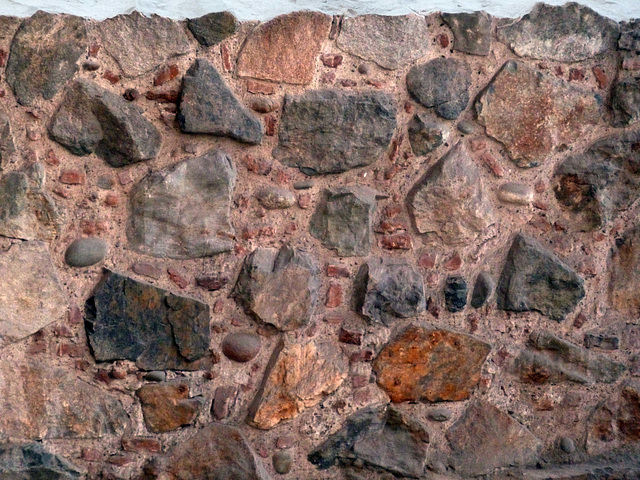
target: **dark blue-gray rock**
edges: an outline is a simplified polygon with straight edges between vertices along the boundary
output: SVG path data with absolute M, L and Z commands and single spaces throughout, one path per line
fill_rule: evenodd
M 177 119 L 182 131 L 186 133 L 202 133 L 217 136 L 229 137 L 244 143 L 258 144 L 262 141 L 263 133 L 263 125 L 257 116 L 242 104 L 231 90 L 215 67 L 207 61 L 202 59 L 197 59 L 183 77 L 182 89 L 179 100 Z
M 288 209 L 296 203 L 296 197 L 291 191 L 282 187 L 272 186 L 268 186 L 259 189 L 256 193 L 256 197 L 258 201 L 264 208 L 273 210 L 274 209 Z
M 16 148 L 9 118 L 4 114 L 0 112 L 0 168 L 6 167 L 6 166 L 11 160 L 13 156 L 16 152 Z
M 106 241 L 100 238 L 90 237 L 92 238 L 81 238 L 77 239 L 70 244 L 65 252 L 65 262 L 72 267 L 84 267 L 93 265 L 103 260 L 106 256 L 108 252 L 108 245 Z
M 131 213 L 127 235 L 131 246 L 135 251 L 155 257 L 185 259 L 206 257 L 231 251 L 233 243 L 230 239 L 234 231 L 230 223 L 230 204 L 236 178 L 236 170 L 229 156 L 224 151 L 212 150 L 201 156 L 187 159 L 146 177 L 133 189 L 130 199 Z
M 288 451 L 278 451 L 273 455 L 272 460 L 273 465 L 274 469 L 277 473 L 282 475 L 286 474 L 290 472 L 293 466 L 293 459 L 291 455 Z
M 490 53 L 492 34 L 491 35 L 492 19 L 484 10 L 471 13 L 443 13 L 442 18 L 451 29 L 454 36 L 453 48 L 458 51 L 474 55 L 486 56 Z
M 230 334 L 225 337 L 222 343 L 222 350 L 226 357 L 237 362 L 245 363 L 251 360 L 259 353 L 261 346 L 261 339 L 259 335 L 248 332 L 236 332 Z
M 444 290 L 445 304 L 448 311 L 455 313 L 463 310 L 467 303 L 468 289 L 466 282 L 462 276 L 450 276 L 446 278 Z
M 611 105 L 613 113 L 612 125 L 616 127 L 622 127 L 634 124 L 640 119 L 640 82 L 636 79 L 627 78 L 617 80 L 612 89 L 611 98 Z
M 325 189 L 310 222 L 309 231 L 313 236 L 321 241 L 324 247 L 335 250 L 339 256 L 347 257 L 369 255 L 373 240 L 372 227 L 373 217 L 376 207 L 376 193 L 367 187 L 349 186 Z
M 583 279 L 570 267 L 536 241 L 521 234 L 517 234 L 513 241 L 498 283 L 497 292 L 497 301 L 499 309 L 517 312 L 536 311 L 553 319 L 559 321 L 574 310 L 585 294 Z
M 143 110 L 138 106 L 125 100 L 122 96 L 98 86 L 87 79 L 78 79 L 68 88 L 62 101 L 49 124 L 49 134 L 56 141 L 77 155 L 86 155 L 94 153 L 113 167 L 120 167 L 157 157 L 163 140 L 157 129 L 143 114 Z
M 240 23 L 232 13 L 225 11 L 209 13 L 200 17 L 187 20 L 187 26 L 198 42 L 202 45 L 209 47 L 217 44 L 236 33 Z
M 46 451 L 40 443 L 18 445 L 14 444 L 5 444 L 0 446 L 0 478 L 8 480 L 67 480 L 80 479 L 83 474 L 78 468 L 63 457 Z
M 356 311 L 368 318 L 371 323 L 388 325 L 398 318 L 408 318 L 417 316 L 425 310 L 426 304 L 423 278 L 414 266 L 402 261 L 393 259 L 374 258 L 364 263 L 357 274 L 354 286 L 354 296 Z
M 406 77 L 407 89 L 414 99 L 427 108 L 434 108 L 437 115 L 448 120 L 455 120 L 467 106 L 469 99 L 469 94 L 468 90 L 471 83 L 471 72 L 469 67 L 464 61 L 448 58 L 437 58 L 424 64 L 415 66 L 410 69 Z
M 495 286 L 495 282 L 492 276 L 486 272 L 480 272 L 476 278 L 470 303 L 473 308 L 479 308 L 486 304 L 487 301 L 493 293 Z
M 284 245 L 279 251 L 273 248 L 258 248 L 246 257 L 232 294 L 236 300 L 247 312 L 263 322 L 270 324 L 283 331 L 294 330 L 308 323 L 313 312 L 317 299 L 320 283 L 318 262 L 308 253 Z
M 421 156 L 426 155 L 442 145 L 447 139 L 449 135 L 449 130 L 445 125 L 431 122 L 426 114 L 417 112 L 409 123 L 408 128 L 408 135 L 412 149 L 415 155 Z
M 620 340 L 618 336 L 612 335 L 598 334 L 586 333 L 584 339 L 584 346 L 587 348 L 598 348 L 606 350 L 615 350 L 619 349 L 620 345 Z
M 28 106 L 33 105 L 38 99 L 51 100 L 75 74 L 78 68 L 77 62 L 86 51 L 88 44 L 85 20 L 81 17 L 48 13 L 43 11 L 39 11 L 22 22 L 12 42 L 6 69 L 6 81 L 12 88 L 19 103 Z
M 209 330 L 210 314 L 208 305 L 191 298 L 178 296 L 166 291 L 108 270 L 85 305 L 85 325 L 92 353 L 97 362 L 125 359 L 135 361 L 139 368 L 145 370 L 195 370 L 206 367 L 212 362 L 208 355 L 210 334 Z
M 372 164 L 377 161 L 387 148 L 396 129 L 396 108 L 394 98 L 386 93 L 371 91 L 355 93 L 336 90 L 311 90 L 297 96 L 286 95 L 279 132 L 279 142 L 273 153 L 274 157 L 280 160 L 284 165 L 300 168 L 302 172 L 309 175 L 342 172 L 355 168 Z
M 578 62 L 615 49 L 619 33 L 619 27 L 616 22 L 600 15 L 591 8 L 573 2 L 560 6 L 555 6 L 539 3 L 534 6 L 531 12 L 509 24 L 497 29 L 497 39 L 506 44 L 519 56 L 543 60 L 550 60 L 562 62 Z
M 640 52 L 640 19 L 635 19 L 627 22 L 621 22 L 621 32 L 620 37 L 618 40 L 618 49 L 639 52 Z

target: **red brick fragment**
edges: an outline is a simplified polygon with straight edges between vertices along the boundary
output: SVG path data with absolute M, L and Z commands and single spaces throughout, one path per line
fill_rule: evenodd
M 602 67 L 598 65 L 592 67 L 592 71 L 596 79 L 597 84 L 599 89 L 605 89 L 608 84 L 608 77 L 606 73 Z
M 449 271 L 453 271 L 457 270 L 461 267 L 462 263 L 462 259 L 459 253 L 455 252 L 449 259 L 445 261 L 442 265 L 443 268 Z
M 480 157 L 480 159 L 488 168 L 494 176 L 500 178 L 504 176 L 504 169 L 500 165 L 493 155 L 488 152 L 484 152 Z
M 96 43 L 94 43 L 89 46 L 88 53 L 90 57 L 97 57 L 99 51 L 101 47 L 101 45 Z
M 119 205 L 120 203 L 120 199 L 118 195 L 113 193 L 110 193 L 106 195 L 105 200 L 104 202 L 106 206 L 111 207 L 115 207 Z
M 423 253 L 419 256 L 418 261 L 418 265 L 423 268 L 428 269 L 434 268 L 436 260 L 436 258 L 435 254 L 427 253 Z
M 326 301 L 325 302 L 325 306 L 329 308 L 335 308 L 341 305 L 342 301 L 342 295 L 343 293 L 341 285 L 335 283 L 331 283 L 329 287 L 327 293 Z
M 350 270 L 347 268 L 342 266 L 330 264 L 326 266 L 326 270 L 327 276 L 337 278 L 341 277 L 342 278 L 350 278 Z
M 248 155 L 244 158 L 244 162 L 246 166 L 248 171 L 260 175 L 266 176 L 271 172 L 272 168 L 272 162 L 267 159 L 261 157 L 257 158 L 252 155 Z
M 247 91 L 256 94 L 260 94 L 271 95 L 275 93 L 275 87 L 273 84 L 259 81 L 255 80 L 249 79 L 246 84 Z
M 173 104 L 177 103 L 179 96 L 179 90 L 171 90 L 164 92 L 160 92 L 146 91 L 145 96 L 148 100 L 157 101 L 160 103 L 173 103 Z
M 220 46 L 220 50 L 222 62 L 223 67 L 226 72 L 230 72 L 232 69 L 232 64 L 231 62 L 229 50 L 226 44 L 222 43 Z
M 341 65 L 343 60 L 343 56 L 339 54 L 322 54 L 320 58 L 324 65 L 330 68 L 336 68 Z
M 365 349 L 354 353 L 350 356 L 350 362 L 353 363 L 372 362 L 374 354 L 373 350 L 369 349 Z
M 117 176 L 119 181 L 121 185 L 126 185 L 132 182 L 133 182 L 133 178 L 132 178 L 130 170 L 123 170 L 125 171 L 118 172 Z
M 0 68 L 3 67 L 5 67 L 8 54 L 6 51 L 6 50 L 0 48 Z
M 182 272 L 178 270 L 173 267 L 167 267 L 167 273 L 171 281 L 176 284 L 179 288 L 183 289 L 187 287 L 189 283 L 188 279 L 184 276 Z
M 363 332 L 354 329 L 350 329 L 342 327 L 339 333 L 339 341 L 342 343 L 361 346 L 363 337 Z
M 569 72 L 569 81 L 580 81 L 584 80 L 585 77 L 585 73 L 584 69 L 578 68 L 571 68 Z
M 277 120 L 275 116 L 273 115 L 268 115 L 266 116 L 265 117 L 265 134 L 268 136 L 274 136 L 276 132 Z
M 115 84 L 119 82 L 121 78 L 120 75 L 119 75 L 115 73 L 110 70 L 106 70 L 103 75 L 103 79 L 104 78 L 110 82 L 111 84 Z
M 353 87 L 357 86 L 357 82 L 354 81 L 350 79 L 342 79 L 341 78 L 340 83 L 343 87 Z
M 180 74 L 180 70 L 176 64 L 171 64 L 163 67 L 155 74 L 153 82 L 153 86 L 160 86 L 176 78 Z
M 84 347 L 80 345 L 71 343 L 64 343 L 59 345 L 58 352 L 58 356 L 68 356 L 74 358 L 78 358 L 83 356 L 85 351 Z
M 403 234 L 386 235 L 382 236 L 380 240 L 380 247 L 391 250 L 408 250 L 412 249 L 412 240 L 411 236 L 407 233 L 401 233 Z
M 131 270 L 138 275 L 145 276 L 150 278 L 157 279 L 161 276 L 161 270 L 157 267 L 149 263 L 143 262 L 138 262 L 140 263 L 135 263 L 131 266 Z
M 85 183 L 85 174 L 77 170 L 64 170 L 59 177 L 59 181 L 64 184 L 71 185 L 81 185 Z
M 124 451 L 131 452 L 159 452 L 161 449 L 161 445 L 159 441 L 154 438 L 146 437 L 130 437 L 128 438 L 122 438 L 122 446 Z
M 441 48 L 446 48 L 448 47 L 450 42 L 449 37 L 445 34 L 441 34 L 437 35 L 436 40 L 438 44 Z
M 555 69 L 555 75 L 559 77 L 562 77 L 564 73 L 564 72 L 561 66 L 556 66 Z
M 205 275 L 196 277 L 196 285 L 205 289 L 209 291 L 216 291 L 222 288 L 228 283 L 228 279 L 224 277 L 208 275 Z

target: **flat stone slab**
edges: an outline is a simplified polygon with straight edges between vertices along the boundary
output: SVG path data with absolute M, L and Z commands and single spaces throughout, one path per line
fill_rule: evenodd
M 492 26 L 492 17 L 483 11 L 469 13 L 443 13 L 442 18 L 451 29 L 454 36 L 453 48 L 457 51 L 474 55 L 487 56 L 491 48 L 492 34 L 491 30 Z

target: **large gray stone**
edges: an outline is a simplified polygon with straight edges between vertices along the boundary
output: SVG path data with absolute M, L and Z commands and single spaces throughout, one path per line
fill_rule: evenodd
M 207 47 L 215 45 L 236 32 L 239 26 L 239 22 L 232 13 L 225 11 L 209 13 L 200 17 L 187 20 L 187 25 L 189 29 L 199 43 Z
M 486 56 L 490 53 L 492 34 L 491 30 L 492 24 L 492 19 L 485 11 L 469 13 L 443 13 L 442 18 L 451 29 L 454 36 L 453 49 L 465 53 L 476 55 Z
M 228 237 L 233 231 L 230 221 L 230 203 L 236 177 L 236 170 L 230 158 L 222 151 L 212 150 L 199 157 L 187 159 L 143 179 L 132 191 L 130 224 L 127 233 L 130 244 L 135 251 L 157 257 L 182 259 L 206 257 L 230 251 L 234 245 Z
M 71 480 L 81 478 L 82 472 L 63 457 L 51 453 L 45 450 L 41 444 L 35 443 L 23 445 L 7 444 L 0 446 L 0 478 L 8 480 L 35 480 L 39 479 L 56 480 Z

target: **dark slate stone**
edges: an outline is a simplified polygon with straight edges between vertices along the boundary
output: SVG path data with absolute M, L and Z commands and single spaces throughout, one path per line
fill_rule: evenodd
M 442 18 L 452 30 L 454 37 L 453 49 L 458 51 L 469 54 L 485 56 L 489 54 L 491 46 L 491 31 L 492 21 L 490 16 L 484 11 L 469 13 L 443 13 Z
M 466 282 L 462 276 L 449 276 L 446 280 L 444 290 L 445 303 L 447 310 L 453 313 L 463 310 L 467 302 L 468 288 Z
M 394 133 L 396 125 L 396 110 L 393 97 L 385 93 L 373 91 L 354 93 L 335 90 L 312 90 L 297 96 L 286 95 L 279 133 L 279 144 L 272 154 L 285 165 L 299 167 L 302 172 L 309 175 L 331 173 L 338 173 L 374 163 L 386 149 Z
M 135 361 L 138 367 L 145 370 L 195 370 L 206 366 L 210 335 L 209 328 L 209 306 L 194 299 L 178 296 L 158 288 L 112 272 L 107 272 L 85 304 L 85 324 L 90 346 L 95 359 L 100 362 L 126 359 Z
M 155 126 L 144 116 L 141 108 L 113 92 L 104 89 L 86 79 L 79 79 L 73 83 L 67 91 L 49 126 L 49 133 L 53 139 L 77 155 L 86 155 L 94 153 L 114 167 L 120 167 L 156 157 L 160 149 L 162 138 Z
M 639 52 L 640 52 L 640 19 L 635 19 L 628 22 L 621 22 L 621 34 L 618 43 L 618 49 Z
M 65 253 L 65 262 L 72 267 L 84 267 L 93 265 L 103 260 L 106 256 L 108 252 L 108 245 L 105 240 L 98 238 L 79 238 L 70 244 Z
M 263 133 L 263 127 L 258 117 L 245 107 L 226 84 L 224 80 L 214 66 L 204 59 L 197 59 L 184 76 L 179 102 L 177 119 L 182 131 L 188 133 L 202 133 L 230 137 L 241 142 L 252 144 L 258 144 L 262 141 Z
M 537 311 L 555 320 L 560 321 L 568 314 L 572 312 L 585 294 L 583 279 L 573 270 L 552 253 L 543 248 L 539 243 L 518 233 L 515 238 L 510 249 L 498 284 L 497 295 L 498 309 L 518 312 L 531 311 Z
M 437 58 L 425 64 L 413 66 L 407 74 L 406 81 L 408 90 L 414 99 L 427 108 L 434 108 L 436 113 L 441 117 L 450 120 L 456 119 L 467 106 L 469 99 L 468 89 L 471 83 L 470 69 L 466 63 L 459 60 L 447 58 Z
M 207 47 L 215 45 L 219 43 L 226 38 L 232 35 L 237 31 L 239 24 L 235 16 L 231 13 L 226 11 L 220 12 L 213 12 L 197 18 L 187 20 L 187 25 L 189 29 L 199 43 Z
M 64 458 L 46 451 L 40 443 L 34 443 L 25 445 L 16 445 L 8 444 L 0 445 L 0 478 L 8 480 L 71 480 L 81 478 L 82 472 L 76 467 Z
M 12 88 L 18 101 L 23 105 L 32 105 L 40 97 L 46 100 L 52 99 L 74 75 L 78 68 L 76 63 L 87 48 L 87 33 L 84 19 L 76 16 L 55 14 L 39 11 L 22 22 L 12 42 L 6 69 L 6 80 Z
M 616 81 L 612 89 L 611 100 L 611 105 L 613 112 L 613 117 L 612 124 L 616 127 L 622 127 L 636 123 L 640 118 L 640 81 L 633 79 L 623 79 Z
M 443 124 L 433 123 L 429 121 L 428 116 L 423 113 L 416 113 L 409 123 L 408 128 L 408 135 L 412 149 L 415 155 L 421 156 L 426 155 L 442 145 L 446 140 L 449 134 L 447 127 Z
M 470 303 L 473 308 L 478 308 L 482 307 L 493 293 L 495 286 L 495 282 L 492 276 L 486 272 L 481 272 L 476 278 Z

